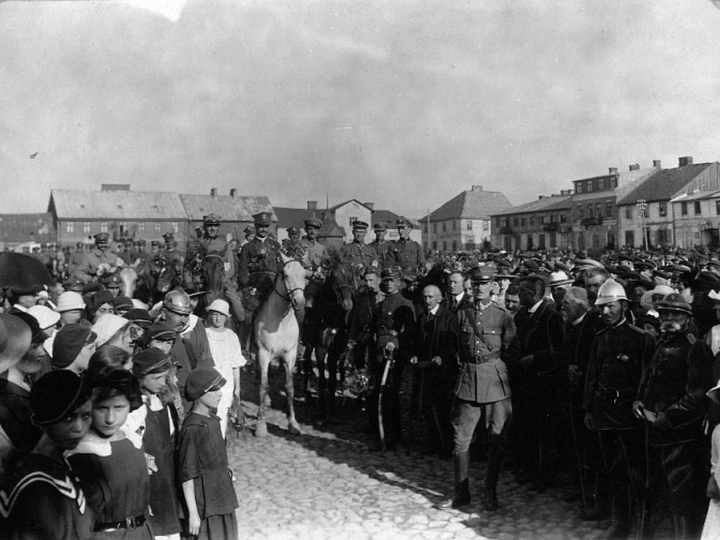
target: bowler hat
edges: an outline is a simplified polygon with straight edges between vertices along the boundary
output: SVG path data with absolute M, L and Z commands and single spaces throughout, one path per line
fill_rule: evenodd
M 34 424 L 42 426 L 54 423 L 64 419 L 71 413 L 90 399 L 91 390 L 81 377 L 69 370 L 59 370 L 46 373 L 33 384 L 30 394 L 30 404 L 32 412 L 31 420 Z

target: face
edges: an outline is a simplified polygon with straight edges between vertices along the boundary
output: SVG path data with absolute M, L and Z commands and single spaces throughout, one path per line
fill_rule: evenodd
M 313 240 L 317 238 L 318 229 L 314 227 L 308 225 L 305 229 L 308 240 Z
M 99 243 L 101 244 L 96 244 L 97 249 L 103 252 L 107 251 L 109 248 L 109 244 L 107 243 Z
M 400 225 L 399 227 L 398 225 L 398 233 L 401 239 L 406 239 L 409 237 L 410 233 L 410 229 L 404 225 Z
M 601 310 L 601 314 L 603 321 L 606 324 L 611 326 L 616 324 L 620 322 L 622 318 L 623 314 L 623 307 L 622 301 L 614 301 L 609 303 L 599 306 Z
M 384 288 L 387 295 L 391 295 L 399 291 L 400 287 L 400 280 L 396 278 L 391 279 L 387 279 L 381 282 Z
M 521 305 L 530 308 L 535 302 L 535 291 L 531 282 L 521 282 L 519 290 L 519 297 Z
M 96 342 L 92 341 L 91 343 L 87 343 L 81 348 L 80 352 L 76 358 L 74 363 L 79 370 L 83 371 L 87 369 L 90 357 L 92 356 L 96 349 Z
M 520 300 L 518 295 L 511 295 L 505 294 L 505 305 L 508 311 L 512 314 L 516 313 L 520 307 Z
M 441 299 L 441 295 L 438 289 L 434 287 L 426 287 L 423 291 L 423 302 L 425 309 L 429 312 L 435 308 L 439 304 Z
M 227 317 L 227 316 L 223 314 L 216 311 L 211 311 L 209 316 L 209 320 L 213 328 L 219 329 L 224 327 Z
M 363 229 L 353 229 L 352 233 L 353 235 L 353 240 L 357 243 L 362 243 L 364 240 L 367 231 Z
M 575 321 L 583 315 L 583 309 L 582 304 L 576 301 L 573 297 L 569 297 L 565 296 L 560 305 L 560 312 L 562 317 L 564 321 L 569 322 Z
M 52 439 L 56 446 L 63 450 L 71 450 L 76 448 L 84 436 L 87 434 L 90 427 L 92 406 L 91 401 L 89 400 L 69 414 L 65 418 L 46 427 L 44 432 Z
M 384 241 L 384 239 L 386 235 L 386 231 L 377 229 L 377 230 L 373 231 L 375 232 L 376 241 L 380 242 Z
M 552 288 L 551 292 L 553 299 L 557 305 L 561 305 L 567 291 L 567 286 L 557 286 Z
M 585 280 L 585 288 L 587 292 L 588 296 L 588 301 L 593 304 L 597 298 L 598 291 L 601 285 L 605 282 L 606 278 L 602 275 L 597 275 L 592 277 Z
M 205 231 L 205 235 L 209 238 L 215 238 L 218 236 L 219 230 L 219 225 L 214 225 L 208 224 L 204 226 Z
M 109 438 L 116 434 L 124 424 L 130 411 L 130 404 L 127 398 L 123 395 L 119 395 L 103 401 L 94 406 L 92 412 L 92 429 L 102 437 Z
M 457 296 L 464 292 L 463 283 L 463 278 L 460 274 L 454 273 L 449 276 L 448 281 L 448 290 L 449 294 L 453 296 Z
M 269 233 L 269 226 L 261 225 L 255 225 L 255 234 L 258 238 L 263 239 L 267 237 Z
M 213 390 L 206 393 L 197 400 L 204 405 L 209 408 L 217 408 L 220 402 L 222 393 L 220 389 L 216 390 Z
M 173 342 L 171 341 L 151 340 L 149 344 L 149 348 L 155 348 L 160 350 L 168 354 L 172 348 Z
M 39 297 L 35 295 L 20 295 L 16 303 L 27 308 L 31 307 L 37 304 Z
M 93 319 L 93 323 L 97 322 L 100 317 L 106 314 L 114 314 L 114 309 L 112 305 L 108 303 L 104 303 L 96 311 Z
M 185 329 L 188 323 L 189 319 L 189 314 L 183 314 L 169 310 L 165 310 L 165 318 L 166 322 L 170 325 L 175 332 L 180 332 Z
M 82 310 L 72 310 L 68 311 L 60 313 L 60 320 L 63 325 L 71 324 L 75 324 L 81 319 L 82 315 Z
M 230 249 L 234 251 L 237 251 L 238 247 L 238 241 L 234 239 L 229 242 Z
M 48 357 L 48 355 L 42 344 L 31 344 L 29 351 L 26 354 L 16 365 L 16 369 L 24 374 L 34 374 L 39 372 L 43 369 L 44 365 L 43 361 Z
M 472 299 L 473 297 L 473 287 L 471 281 L 468 279 L 463 282 L 463 288 L 465 293 L 468 297 Z
M 156 394 L 160 392 L 165 385 L 170 370 L 167 370 L 162 372 L 148 375 L 141 378 L 139 382 L 142 390 L 150 394 Z
M 649 323 L 645 323 L 643 326 L 643 329 L 652 336 L 656 339 L 659 337 L 659 332 L 657 328 L 653 325 Z
M 690 316 L 684 312 L 668 310 L 660 310 L 660 318 L 662 325 L 661 324 L 662 329 L 668 332 L 677 332 L 686 330 L 690 320 Z
M 365 282 L 368 287 L 375 291 L 380 291 L 380 279 L 378 275 L 374 273 L 368 273 L 363 278 Z
M 476 282 L 472 284 L 473 288 L 473 294 L 476 301 L 481 301 L 486 300 L 491 298 L 492 292 L 492 284 L 491 280 L 486 282 Z

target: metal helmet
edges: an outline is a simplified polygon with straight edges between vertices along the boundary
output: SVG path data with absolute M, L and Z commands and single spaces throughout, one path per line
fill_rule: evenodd
M 599 289 L 597 299 L 594 305 L 602 305 L 621 300 L 627 301 L 627 299 L 624 287 L 620 284 L 612 279 L 608 279 Z
M 193 310 L 189 295 L 183 291 L 173 290 L 166 294 L 163 302 L 163 306 L 170 311 L 181 314 L 186 315 L 190 314 Z
M 659 302 L 656 307 L 657 311 L 675 311 L 684 313 L 688 315 L 692 315 L 692 309 L 686 298 L 684 298 L 680 293 L 672 293 Z

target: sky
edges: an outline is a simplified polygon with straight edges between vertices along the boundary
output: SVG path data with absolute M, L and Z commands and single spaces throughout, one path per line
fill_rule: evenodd
M 666 168 L 677 167 L 679 156 L 693 156 L 695 163 L 720 161 L 720 10 L 708 0 L 495 0 L 491 1 L 416 0 L 187 0 L 176 21 L 122 2 L 83 1 L 63 2 L 0 1 L 0 213 L 45 212 L 52 189 L 99 189 L 102 183 L 130 184 L 133 191 L 168 191 L 203 194 L 216 187 L 219 194 L 267 195 L 274 206 L 304 207 L 308 199 L 332 205 L 354 198 L 417 219 L 474 185 L 504 193 L 514 206 L 572 187 L 572 180 L 606 174 L 611 166 L 626 171 L 631 163 L 649 168 L 656 159 Z

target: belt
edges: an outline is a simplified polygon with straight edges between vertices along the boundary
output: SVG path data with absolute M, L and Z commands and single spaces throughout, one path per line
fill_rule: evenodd
M 488 362 L 492 360 L 500 358 L 500 356 L 497 352 L 484 355 L 476 355 L 463 363 L 472 364 L 480 364 Z
M 596 390 L 596 394 L 604 399 L 611 398 L 616 402 L 620 400 L 624 400 L 635 397 L 637 393 L 635 390 L 630 389 L 626 390 L 622 390 L 610 388 L 600 384 Z
M 127 518 L 123 521 L 100 523 L 95 523 L 94 528 L 94 532 L 106 531 L 107 532 L 119 529 L 133 529 L 138 528 L 144 525 L 146 521 L 145 515 L 140 515 L 132 518 Z
M 394 337 L 398 335 L 398 332 L 394 330 L 390 329 L 382 329 L 378 332 L 379 336 L 392 336 Z

